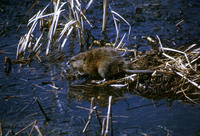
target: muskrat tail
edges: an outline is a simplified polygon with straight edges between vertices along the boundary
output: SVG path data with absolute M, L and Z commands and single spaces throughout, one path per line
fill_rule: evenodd
M 123 67 L 123 71 L 126 73 L 136 74 L 141 73 L 153 73 L 154 71 L 153 70 L 149 70 L 143 69 L 142 70 L 137 68 L 134 64 L 133 62 L 128 61 L 124 61 Z

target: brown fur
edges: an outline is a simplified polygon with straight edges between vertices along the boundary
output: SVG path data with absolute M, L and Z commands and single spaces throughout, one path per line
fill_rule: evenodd
M 114 48 L 107 48 L 103 47 L 101 48 L 97 48 L 86 52 L 80 53 L 69 60 L 69 63 L 72 68 L 74 71 L 78 71 L 82 73 L 87 74 L 93 77 L 109 78 L 118 73 L 122 72 L 125 66 L 125 62 L 124 60 Z

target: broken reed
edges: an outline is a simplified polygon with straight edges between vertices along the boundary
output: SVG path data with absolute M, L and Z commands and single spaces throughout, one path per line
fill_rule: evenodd
M 102 118 L 103 121 L 101 121 L 101 119 L 96 108 L 95 101 L 94 103 L 95 99 L 93 96 L 91 99 L 90 107 L 89 112 L 90 110 L 88 117 L 88 121 L 86 123 L 84 128 L 82 132 L 85 134 L 86 134 L 86 132 L 89 126 L 92 119 L 92 115 L 95 111 L 96 117 L 98 120 L 101 130 L 101 136 L 108 136 L 109 131 L 111 136 L 112 134 L 113 136 L 112 132 L 113 134 L 112 130 L 113 132 L 112 127 L 112 96 L 109 96 L 108 105 L 107 116 Z M 83 108 L 87 110 L 89 109 L 87 108 Z M 83 109 L 82 106 L 81 108 Z
M 45 54 L 48 55 L 52 52 L 59 52 L 59 51 L 63 52 L 63 49 L 66 45 L 69 38 L 72 33 L 75 34 L 75 38 L 78 37 L 80 47 L 82 48 L 86 41 L 85 40 L 87 36 L 84 25 L 85 21 L 92 29 L 93 26 L 85 15 L 88 9 L 94 1 L 92 0 L 88 1 L 88 2 L 84 8 L 82 8 L 82 3 L 77 0 L 67 0 L 67 2 L 61 2 L 61 0 L 54 0 L 49 3 L 44 9 L 40 10 L 31 18 L 29 20 L 27 25 L 29 29 L 27 33 L 23 36 L 21 38 L 18 44 L 16 56 L 17 60 L 18 59 L 24 60 L 24 58 L 31 59 L 35 58 L 40 61 L 41 61 L 40 57 L 43 52 L 43 48 L 46 47 Z M 125 46 L 124 40 L 126 36 L 128 41 L 131 29 L 131 26 L 126 19 L 125 19 L 119 14 L 113 10 L 109 6 L 113 19 L 115 25 L 116 33 L 116 38 L 115 42 L 113 46 L 117 48 Z M 107 18 L 108 0 L 104 0 L 103 9 L 104 7 L 103 17 L 103 21 L 102 32 L 106 32 L 105 31 L 106 22 Z M 120 19 L 129 26 L 128 33 L 124 33 L 120 41 L 119 27 L 120 25 Z M 50 5 L 53 5 L 53 10 L 49 9 Z M 54 11 L 51 13 L 46 13 L 49 11 Z M 68 17 L 65 16 L 66 12 L 68 15 Z
M 16 56 L 17 59 L 22 59 L 25 57 L 29 58 L 30 57 L 34 58 L 36 54 L 39 58 L 39 55 L 42 51 L 43 47 L 46 46 L 46 55 L 49 55 L 50 52 L 54 50 L 63 51 L 63 49 L 70 35 L 73 31 L 79 33 L 76 35 L 78 35 L 80 46 L 83 46 L 84 42 L 84 19 L 91 27 L 92 25 L 91 24 L 85 15 L 85 13 L 90 6 L 94 0 L 90 0 L 84 9 L 81 8 L 81 2 L 72 0 L 67 2 L 62 2 L 59 0 L 55 1 L 53 1 L 53 7 L 54 5 L 53 12 L 51 13 L 46 13 L 48 8 L 49 8 L 51 3 L 48 4 L 43 10 L 39 10 L 33 17 L 29 19 L 28 24 L 27 24 L 29 28 L 28 33 L 21 37 L 21 38 L 18 44 Z M 66 13 L 66 8 L 64 8 L 68 5 L 69 12 L 69 16 L 67 19 L 64 13 Z M 65 19 L 65 23 L 64 25 L 62 19 Z M 39 36 L 37 38 L 36 34 L 37 36 L 39 32 Z

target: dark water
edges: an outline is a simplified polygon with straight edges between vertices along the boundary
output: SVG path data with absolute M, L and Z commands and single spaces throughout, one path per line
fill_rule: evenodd
M 13 65 L 11 73 L 6 75 L 3 68 L 5 56 L 9 56 L 11 59 L 15 59 L 16 48 L 20 37 L 27 32 L 26 27 L 26 23 L 27 19 L 23 17 L 33 2 L 27 1 L 2 0 L 0 4 L 0 50 L 4 52 L 0 54 L 0 121 L 4 135 L 10 130 L 16 132 L 36 120 L 41 131 L 45 135 L 59 135 L 76 136 L 83 135 L 82 131 L 88 118 L 89 111 L 79 108 L 82 107 L 90 107 L 90 97 L 95 96 L 97 100 L 97 109 L 103 113 L 100 115 L 107 115 L 107 110 L 108 96 L 113 95 L 113 105 L 112 109 L 113 117 L 113 131 L 114 135 L 127 136 L 137 135 L 160 136 L 164 136 L 168 134 L 174 136 L 195 136 L 200 135 L 200 108 L 198 105 L 194 106 L 176 101 L 169 108 L 167 100 L 163 100 L 155 101 L 138 96 L 134 94 L 134 90 L 125 90 L 101 88 L 96 88 L 77 86 L 71 86 L 72 83 L 61 76 L 62 70 L 64 67 L 64 61 L 55 62 L 51 61 L 46 61 L 41 63 L 33 62 L 29 65 Z M 182 45 L 186 46 L 199 42 L 200 32 L 200 2 L 196 1 L 182 0 L 173 1 L 169 0 L 164 1 L 158 0 L 139 1 L 141 0 L 131 1 L 126 0 L 124 1 L 110 1 L 111 7 L 125 18 L 132 25 L 131 37 L 127 44 L 130 49 L 134 44 L 141 45 L 140 50 L 146 50 L 150 48 L 147 42 L 141 36 L 152 36 L 159 35 L 164 44 L 172 47 Z M 90 30 L 95 38 L 99 39 L 103 39 L 101 33 L 102 1 L 95 1 L 88 12 L 88 17 L 96 27 Z M 110 41 L 114 41 L 116 35 L 111 16 L 109 16 L 106 40 Z M 92 121 L 88 130 L 87 135 L 100 135 L 99 125 L 97 120 L 94 115 Z M 51 121 L 46 122 L 44 117 L 38 105 L 34 100 L 36 96 L 38 99 Z M 75 48 L 73 53 L 67 46 L 66 50 L 68 57 L 80 51 Z M 123 22 L 121 25 L 121 36 L 129 29 Z M 35 8 L 34 13 L 46 4 L 40 2 Z M 30 132 L 29 128 L 19 135 L 26 135 Z M 177 28 L 176 24 L 183 19 L 185 21 Z M 22 27 L 17 32 L 18 24 L 22 24 Z M 137 37 L 136 41 L 131 40 L 133 36 Z M 57 89 L 52 88 L 56 85 Z M 37 134 L 34 130 L 36 136 Z

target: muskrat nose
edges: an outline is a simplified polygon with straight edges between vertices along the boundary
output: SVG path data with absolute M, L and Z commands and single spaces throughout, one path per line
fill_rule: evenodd
M 66 63 L 67 66 L 70 66 L 71 60 L 68 60 Z
M 66 68 L 68 69 L 72 69 L 71 62 L 69 59 L 66 63 Z

